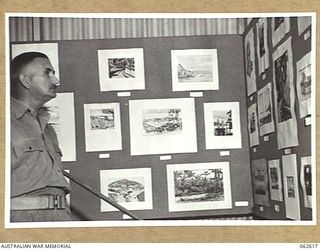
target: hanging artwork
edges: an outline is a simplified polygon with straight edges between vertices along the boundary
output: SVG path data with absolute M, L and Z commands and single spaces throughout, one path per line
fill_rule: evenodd
M 300 220 L 300 205 L 298 189 L 298 179 L 297 170 L 296 155 L 294 154 L 290 154 L 292 155 L 286 155 L 282 156 L 283 174 L 283 180 L 284 188 L 285 200 L 286 214 L 287 218 L 293 219 L 296 220 Z
M 257 29 L 257 51 L 259 70 L 259 74 L 263 73 L 268 67 L 269 69 L 269 52 L 267 36 L 268 36 L 267 29 L 267 18 L 260 18 L 257 23 L 256 25 Z
M 300 16 L 302 17 L 297 17 L 298 34 L 299 35 L 301 35 L 310 25 L 311 27 L 311 23 L 312 21 L 311 16 Z
M 16 44 L 12 45 L 12 58 L 13 58 L 23 53 L 28 52 L 38 52 L 43 53 L 48 56 L 49 59 L 55 71 L 55 74 L 59 80 L 59 65 L 58 48 L 58 44 L 56 43 L 38 43 L 36 44 Z
M 101 170 L 100 173 L 100 189 L 101 193 L 119 204 L 129 210 L 147 210 L 153 208 L 152 193 L 152 187 L 151 168 L 135 168 L 133 169 L 123 169 Z M 101 200 L 101 212 L 114 211 L 118 209 L 110 205 L 106 202 Z
M 155 99 L 133 100 L 129 100 L 130 128 L 130 137 L 131 155 L 165 154 L 168 153 L 182 153 L 197 152 L 196 120 L 195 119 L 195 107 L 193 98 L 179 98 L 175 99 Z
M 205 125 L 206 145 L 206 149 L 217 149 L 238 148 L 242 148 L 241 133 L 240 121 L 239 102 L 218 102 L 216 103 L 204 103 L 204 115 Z
M 120 107 L 119 103 L 97 103 L 93 104 L 84 104 L 84 114 L 85 134 L 85 138 L 86 152 L 100 151 L 104 151 L 121 150 L 122 148 L 121 124 L 120 117 Z
M 256 86 L 256 80 L 255 65 L 254 38 L 253 31 L 253 27 L 247 34 L 245 38 L 245 70 L 247 86 L 247 96 L 249 96 L 255 92 L 256 92 L 257 87 Z
M 248 127 L 249 135 L 250 147 L 252 147 L 258 145 L 259 145 L 259 135 L 257 117 L 257 112 L 256 105 L 254 102 L 248 109 Z
M 229 162 L 208 162 L 204 163 L 168 164 L 167 167 L 168 201 L 169 207 L 169 212 L 184 211 L 209 210 L 218 209 L 231 209 L 232 207 L 230 174 L 229 169 Z
M 172 77 L 172 90 L 175 91 L 204 90 L 219 90 L 218 63 L 217 49 L 191 49 L 189 50 L 172 50 L 171 53 Z
M 311 157 L 309 156 L 305 157 L 301 157 L 301 165 L 300 178 L 300 182 L 302 189 L 304 197 L 304 206 L 308 208 L 312 208 L 312 176 Z
M 260 135 L 262 136 L 269 133 L 274 132 L 275 128 L 274 127 L 273 113 L 272 96 L 272 85 L 270 81 L 269 83 L 259 90 L 257 96 L 258 94 L 258 115 L 259 121 Z
M 257 160 L 253 160 L 252 163 L 252 171 L 254 190 L 254 200 L 255 204 L 267 206 L 271 205 L 270 204 L 269 195 L 268 182 L 268 178 L 267 163 L 266 159 L 259 159 Z
M 300 118 L 302 118 L 306 116 L 311 114 L 311 54 L 310 52 L 307 54 L 297 62 L 297 82 L 296 80 L 297 88 L 297 94 L 299 102 Z
M 44 105 L 44 109 L 49 112 L 50 116 L 48 124 L 50 124 L 55 130 L 59 143 L 62 153 L 61 161 L 76 161 L 76 150 L 75 127 L 74 104 L 74 93 L 57 93 L 56 98 L 52 99 Z
M 272 20 L 272 42 L 274 48 L 285 36 L 290 30 L 290 17 L 273 17 Z
M 112 49 L 98 50 L 99 73 L 100 87 L 100 91 L 108 91 L 131 90 L 138 90 L 145 89 L 144 62 L 143 48 L 132 48 L 130 49 Z
M 280 160 L 278 159 L 274 159 L 276 160 L 269 160 L 268 162 L 268 166 L 269 182 L 270 196 L 271 200 L 279 201 L 283 201 L 283 194 L 282 181 L 282 177 L 280 167 Z
M 278 140 L 278 148 L 280 149 L 290 147 L 299 146 L 298 135 L 296 117 L 294 108 L 295 98 L 294 84 L 293 71 L 292 52 L 291 47 L 291 36 L 282 44 L 277 48 L 273 54 L 273 69 L 274 91 L 274 95 L 276 115 L 277 132 Z

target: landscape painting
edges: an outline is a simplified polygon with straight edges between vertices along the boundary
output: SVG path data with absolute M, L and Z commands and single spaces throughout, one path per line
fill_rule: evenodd
M 205 125 L 206 145 L 206 149 L 219 149 L 240 148 L 242 147 L 241 130 L 240 122 L 239 103 L 237 102 L 213 102 L 211 103 L 204 103 L 204 115 Z
M 218 76 L 218 64 L 217 49 L 191 49 L 189 50 L 171 50 L 172 74 L 172 90 L 175 91 L 202 90 L 214 90 L 219 89 Z
M 114 111 L 114 109 L 90 109 L 90 116 L 91 130 L 96 130 L 113 129 L 115 128 Z
M 231 200 L 230 185 L 229 166 L 228 162 L 206 162 L 208 163 L 177 164 L 167 165 L 169 201 L 169 211 L 181 211 L 210 209 L 229 208 Z
M 145 89 L 144 57 L 143 48 L 131 48 L 129 49 L 104 49 L 98 50 L 99 73 L 100 91 L 112 91 L 135 90 L 140 90 Z
M 184 153 L 197 152 L 197 140 L 196 135 L 197 131 L 196 127 L 195 110 L 194 98 L 170 98 L 168 99 L 151 99 L 129 100 L 130 134 L 130 143 L 131 155 L 138 155 Z
M 133 169 L 120 169 L 100 170 L 100 183 L 101 193 L 128 209 L 131 210 L 139 210 L 152 209 L 152 193 L 151 172 L 151 168 L 137 168 Z M 101 200 L 101 212 L 114 211 L 117 209 Z

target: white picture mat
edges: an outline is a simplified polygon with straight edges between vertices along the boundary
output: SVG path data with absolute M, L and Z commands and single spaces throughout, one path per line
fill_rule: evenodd
M 272 20 L 271 24 L 272 30 L 272 43 L 274 48 L 290 30 L 290 17 L 284 17 L 284 21 L 280 24 L 278 28 L 275 31 L 275 17 L 273 17 Z
M 258 113 L 258 117 L 260 133 L 261 136 L 268 134 L 275 131 L 274 121 L 273 116 L 273 112 L 272 91 L 272 85 L 270 81 L 269 83 L 259 90 L 257 94 Z M 269 116 L 270 114 L 271 120 L 270 122 L 262 124 L 262 120 L 267 116 Z M 268 114 L 268 110 L 269 108 L 269 112 Z
M 298 101 L 299 99 L 299 104 L 300 118 L 304 118 L 306 116 L 311 114 L 311 94 L 306 98 L 303 97 L 302 93 L 301 82 L 302 80 L 301 71 L 307 71 L 308 74 L 309 72 L 310 77 L 312 77 L 311 70 L 311 51 L 304 56 L 296 63 L 297 73 L 297 78 L 296 82 Z M 311 79 L 311 84 L 313 83 L 313 79 Z M 311 85 L 310 87 L 310 92 L 311 90 Z
M 167 178 L 168 194 L 168 198 L 169 212 L 184 211 L 210 210 L 215 209 L 232 209 L 231 186 L 230 175 L 229 162 L 206 162 L 204 163 L 195 163 L 173 164 L 167 164 Z M 193 202 L 181 204 L 176 203 L 175 198 L 174 171 L 193 170 L 203 170 L 206 169 L 222 169 L 223 173 L 224 201 L 215 201 Z
M 254 93 L 257 89 L 256 85 L 256 81 L 255 60 L 255 56 L 254 37 L 253 28 L 251 28 L 251 29 L 247 34 L 245 38 L 244 48 L 245 52 L 245 71 L 247 86 L 247 96 L 249 96 Z
M 56 43 L 38 43 L 36 44 L 13 44 L 12 47 L 12 58 L 13 58 L 23 53 L 28 52 L 39 52 L 43 53 L 48 56 L 49 59 L 55 71 L 55 74 L 59 80 L 59 63 L 58 48 L 58 44 Z
M 270 204 L 269 196 L 268 177 L 267 163 L 266 159 L 258 159 L 252 161 L 252 174 L 253 182 L 254 194 L 254 198 L 255 204 L 257 204 L 265 206 L 269 206 Z M 255 178 L 257 175 L 261 177 L 261 175 L 263 176 L 263 180 L 256 180 L 256 178 Z M 264 190 L 266 194 L 260 194 L 255 192 L 258 190 L 260 191 Z
M 191 50 L 185 49 L 187 50 L 171 50 L 171 54 L 172 76 L 172 91 L 178 91 L 199 90 L 219 90 L 218 62 L 217 49 L 189 49 Z M 179 56 L 188 56 L 192 57 L 201 56 L 210 56 L 212 61 L 212 68 L 210 67 L 212 71 L 212 81 L 207 82 L 203 81 L 195 82 L 197 81 L 179 82 L 178 79 L 178 72 Z
M 56 107 L 59 115 L 58 125 L 61 131 L 56 131 L 60 147 L 63 155 L 61 161 L 76 161 L 76 148 L 75 125 L 74 102 L 74 93 L 57 93 L 56 97 L 52 99 L 43 106 L 48 107 Z
M 104 170 L 100 170 L 100 189 L 101 193 L 110 198 L 109 196 L 108 185 L 116 181 L 127 180 L 137 182 L 144 186 L 144 201 L 122 201 L 117 203 L 129 210 L 147 210 L 153 208 L 152 193 L 152 187 L 151 168 L 135 168 L 133 169 L 122 169 Z M 112 206 L 105 201 L 101 200 L 101 212 L 114 211 L 118 211 L 118 209 Z M 140 183 L 142 179 L 142 183 Z
M 283 201 L 283 195 L 282 178 L 280 166 L 280 160 L 278 159 L 274 159 L 276 160 L 269 160 L 268 163 L 269 184 L 270 190 L 270 196 L 271 200 L 279 201 Z M 278 184 L 278 189 L 272 188 L 272 184 L 273 184 L 271 176 L 271 169 L 274 168 L 277 174 L 278 178 L 277 186 Z
M 256 102 L 248 108 L 248 127 L 249 137 L 250 147 L 252 147 L 258 145 L 259 145 L 259 135 L 258 122 Z M 252 120 L 253 119 L 254 119 L 254 124 L 252 125 L 256 128 L 255 129 L 252 133 L 250 127 Z
M 269 57 L 268 38 L 267 40 L 268 34 L 268 25 L 267 18 L 260 18 L 257 23 L 256 25 L 257 41 L 257 53 L 259 69 L 259 74 L 263 73 L 268 67 L 269 69 Z M 260 36 L 259 29 L 260 29 L 263 28 L 263 43 L 264 53 L 262 56 L 260 52 L 262 48 L 260 46 Z
M 282 156 L 283 174 L 284 194 L 285 198 L 286 216 L 288 218 L 296 220 L 300 220 L 300 207 L 299 194 L 297 169 L 296 154 L 292 154 L 290 155 L 286 155 Z M 293 177 L 294 179 L 294 187 L 295 197 L 288 197 L 288 192 L 287 177 Z
M 276 72 L 275 65 L 275 61 L 287 52 L 288 58 L 287 65 L 287 69 L 286 76 L 287 80 L 286 84 L 288 84 L 287 89 L 289 86 L 290 92 L 290 111 L 292 118 L 282 122 L 279 122 L 278 111 L 278 87 L 276 81 L 276 73 L 273 74 L 274 88 L 275 113 L 276 119 L 277 129 L 278 149 L 282 149 L 284 148 L 297 146 L 299 145 L 298 138 L 297 124 L 295 112 L 295 90 L 293 82 L 294 78 L 293 73 L 293 67 L 291 43 L 291 37 L 284 42 L 274 51 L 273 56 L 273 71 Z
M 309 16 L 306 16 L 302 17 L 297 17 L 298 34 L 299 35 L 301 35 L 311 24 L 311 17 Z
M 127 49 L 110 49 L 98 50 L 99 75 L 100 91 L 113 91 L 118 90 L 116 91 L 127 90 L 138 90 L 145 89 L 144 61 L 144 56 L 142 48 L 131 48 Z M 108 59 L 114 59 L 117 58 L 134 58 L 135 74 L 135 78 L 109 78 L 109 66 Z
M 218 102 L 214 103 L 204 103 L 204 113 L 205 131 L 206 149 L 219 149 L 238 148 L 242 148 L 241 128 L 240 121 L 240 113 L 239 102 Z M 231 109 L 232 115 L 232 131 L 233 135 L 225 136 L 219 136 L 215 135 L 214 126 L 214 111 L 226 111 Z
M 85 138 L 86 152 L 102 151 L 106 151 L 121 150 L 122 148 L 121 122 L 120 113 L 120 103 L 94 103 L 92 104 L 84 104 L 84 114 L 85 134 Z M 104 109 L 112 109 L 114 112 L 114 127 L 105 129 L 91 129 L 90 110 L 102 110 Z
M 304 207 L 311 208 L 312 208 L 312 194 L 311 195 L 307 194 L 305 178 L 305 169 L 308 164 L 310 167 L 310 176 L 311 176 L 310 180 L 312 183 L 313 174 L 314 171 L 312 169 L 311 160 L 311 156 L 307 156 L 305 157 L 301 157 L 301 164 L 300 177 L 300 181 L 303 193 L 304 199 Z M 315 192 L 311 183 L 310 182 L 311 192 L 314 192 Z
M 131 155 L 165 154 L 170 153 L 182 153 L 197 152 L 197 137 L 195 111 L 194 98 L 174 98 L 170 99 L 153 99 L 133 100 L 129 100 L 130 130 L 130 141 Z M 179 115 L 182 120 L 182 130 L 177 133 L 169 133 L 149 135 L 145 135 L 143 129 L 143 110 L 160 110 L 162 109 L 180 109 L 181 111 Z

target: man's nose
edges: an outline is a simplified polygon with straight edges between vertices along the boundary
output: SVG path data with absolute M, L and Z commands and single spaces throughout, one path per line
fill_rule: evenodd
M 52 75 L 51 79 L 53 84 L 57 86 L 60 86 L 60 82 L 58 78 L 54 75 Z

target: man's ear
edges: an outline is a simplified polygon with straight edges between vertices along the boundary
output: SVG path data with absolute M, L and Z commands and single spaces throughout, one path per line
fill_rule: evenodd
M 31 88 L 30 87 L 30 82 L 29 77 L 23 74 L 20 74 L 19 77 L 19 79 L 23 87 L 25 87 L 27 89 Z

